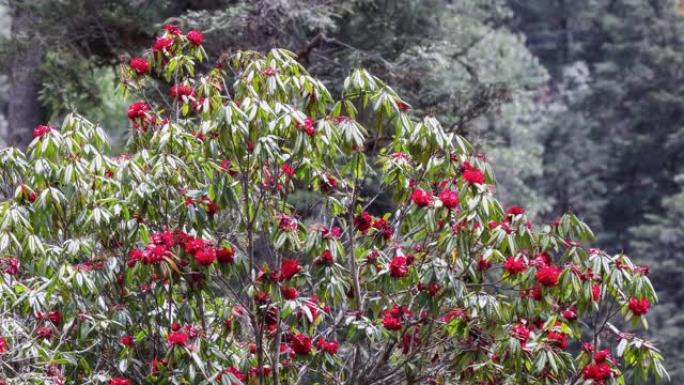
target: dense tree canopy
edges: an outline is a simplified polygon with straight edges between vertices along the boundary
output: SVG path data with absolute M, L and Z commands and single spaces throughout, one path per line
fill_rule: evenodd
M 64 116 L 76 111 L 104 129 L 111 138 L 112 155 L 126 150 L 130 122 L 125 112 L 132 100 L 117 89 L 122 67 L 128 73 L 131 56 L 144 56 L 160 27 L 170 21 L 186 30 L 202 29 L 204 49 L 211 58 L 231 57 L 240 50 L 267 52 L 273 47 L 287 48 L 334 95 L 344 95 L 344 79 L 357 68 L 365 68 L 391 85 L 409 106 L 414 117 L 433 116 L 442 123 L 445 133 L 461 135 L 473 143 L 490 169 L 488 184 L 504 207 L 520 204 L 534 223 L 552 222 L 558 214 L 571 212 L 584 219 L 597 233 L 596 246 L 627 252 L 640 264 L 648 264 L 662 304 L 647 316 L 652 327 L 648 333 L 664 351 L 674 383 L 682 380 L 679 313 L 683 273 L 675 266 L 684 256 L 679 230 L 679 215 L 684 209 L 681 198 L 681 106 L 682 18 L 684 11 L 680 0 L 278 0 L 175 0 L 153 1 L 125 0 L 0 0 L 0 126 L 1 142 L 28 145 L 33 127 L 40 121 L 60 127 Z M 396 211 L 396 200 L 382 186 L 382 173 L 367 173 L 359 194 L 373 198 L 366 209 L 377 215 Z M 318 193 L 299 188 L 289 198 L 304 222 L 322 213 Z M 144 97 L 150 105 L 171 110 L 167 84 L 147 78 Z M 209 74 L 217 61 L 195 62 L 198 73 Z M 367 128 L 370 117 L 362 110 L 356 118 Z M 6 189 L 0 195 L 6 200 L 15 193 Z M 375 146 L 384 147 L 391 141 L 389 137 Z
M 656 297 L 644 267 L 633 264 L 628 257 L 584 246 L 594 236 L 588 226 L 570 213 L 547 225 L 533 225 L 520 205 L 504 208 L 495 197 L 493 167 L 465 138 L 444 129 L 436 118 L 415 116 L 410 105 L 380 79 L 359 68 L 350 73 L 336 98 L 286 50 L 238 51 L 207 63 L 203 32 L 168 25 L 149 50 L 121 65 L 122 88 L 137 98 L 126 110 L 131 128 L 126 152 L 112 157 L 104 129 L 76 114 L 69 114 L 61 126 L 37 125 L 26 153 L 12 147 L 0 151 L 5 198 L 0 207 L 0 247 L 3 254 L 0 339 L 1 373 L 9 384 L 57 383 L 158 384 L 435 383 L 620 384 L 625 376 L 661 378 L 667 376 L 655 346 L 636 335 Z M 372 202 L 385 195 L 392 211 L 378 212 Z M 305 208 L 297 195 L 302 191 L 310 197 Z

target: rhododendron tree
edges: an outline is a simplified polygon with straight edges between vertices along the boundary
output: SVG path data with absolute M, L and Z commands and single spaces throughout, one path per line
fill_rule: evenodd
M 136 95 L 127 113 L 132 125 L 126 154 L 111 155 L 103 129 L 76 114 L 68 115 L 60 127 L 39 126 L 25 155 L 14 147 L 0 151 L 5 199 L 0 206 L 0 249 L 3 272 L 0 288 L 0 376 L 6 384 L 80 383 L 85 384 L 494 384 L 623 383 L 625 374 L 667 376 L 656 348 L 636 333 L 656 296 L 644 270 L 627 257 L 585 247 L 592 236 L 590 229 L 571 213 L 548 225 L 532 225 L 521 207 L 504 208 L 495 197 L 492 167 L 465 139 L 447 131 L 432 117 L 416 120 L 409 107 L 387 84 L 363 70 L 355 70 L 344 82 L 342 94 L 336 98 L 285 51 L 237 52 L 207 66 L 200 30 L 186 33 L 170 25 L 147 52 L 122 64 L 123 90 Z M 393 200 L 392 212 L 376 212 L 369 185 Z M 303 190 L 313 197 L 313 208 L 297 199 Z

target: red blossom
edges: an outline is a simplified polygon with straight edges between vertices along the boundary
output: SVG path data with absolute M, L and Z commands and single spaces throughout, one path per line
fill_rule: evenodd
M 133 336 L 129 335 L 125 335 L 120 338 L 120 343 L 125 346 L 128 347 L 132 346 L 134 342 L 134 340 Z
M 301 271 L 302 267 L 298 261 L 294 259 L 286 259 L 281 262 L 280 269 L 280 280 L 288 280 L 295 276 L 295 275 Z
M 337 354 L 339 346 L 338 342 L 334 340 L 330 341 L 326 341 L 323 337 L 319 337 L 316 341 L 316 347 L 320 350 L 324 351 L 332 355 L 333 355 Z
M 512 275 L 516 275 L 525 271 L 526 269 L 526 263 L 522 257 L 516 258 L 509 256 L 504 263 L 504 267 L 507 272 Z
M 292 288 L 284 286 L 282 287 L 281 288 L 281 293 L 283 297 L 287 300 L 295 300 L 298 296 L 298 291 L 296 288 Z
M 33 129 L 32 136 L 35 138 L 42 137 L 44 136 L 54 129 L 52 126 L 46 125 L 38 125 Z
M 628 307 L 633 314 L 638 317 L 647 314 L 650 307 L 650 301 L 646 298 L 639 299 L 634 297 L 630 298 L 628 303 Z
M 186 346 L 187 342 L 188 342 L 189 336 L 185 332 L 177 331 L 173 331 L 168 334 L 167 338 L 167 342 L 172 346 Z
M 515 205 L 512 205 L 506 212 L 506 214 L 509 216 L 514 216 L 521 215 L 525 213 L 524 209 L 519 206 Z
M 411 201 L 418 206 L 421 207 L 427 206 L 432 200 L 432 195 L 429 193 L 419 188 L 415 188 L 417 189 L 414 189 L 411 195 Z
M 595 302 L 598 302 L 600 298 L 601 294 L 601 286 L 598 284 L 594 284 L 591 289 L 592 293 L 592 297 Z
M 298 355 L 307 355 L 311 352 L 312 346 L 311 338 L 301 333 L 295 333 L 291 335 L 290 346 L 293 351 Z
M 557 285 L 562 269 L 554 265 L 548 265 L 550 266 L 545 266 L 539 269 L 536 274 L 536 278 L 538 282 L 545 286 L 550 287 Z
M 0 354 L 8 351 L 8 344 L 7 340 L 4 336 L 0 336 Z
M 368 212 L 365 211 L 355 216 L 353 221 L 355 226 L 357 230 L 365 234 L 371 227 L 373 218 Z
M 190 86 L 182 84 L 175 84 L 170 87 L 169 93 L 172 98 L 180 100 L 184 97 L 188 97 L 192 95 L 193 95 L 194 91 L 193 90 Z
M 454 209 L 458 207 L 459 201 L 458 192 L 453 190 L 445 189 L 439 194 L 439 198 L 443 205 L 448 209 Z
M 201 31 L 197 30 L 192 30 L 188 32 L 186 36 L 188 40 L 192 45 L 197 46 L 201 46 L 203 42 L 203 34 Z
M 407 274 L 408 268 L 407 264 L 407 260 L 405 256 L 396 256 L 389 262 L 389 268 L 390 276 L 394 278 L 402 278 Z
M 225 246 L 216 249 L 216 254 L 217 258 L 220 263 L 229 263 L 227 264 L 233 263 L 235 254 L 234 250 L 232 246 Z
M 127 379 L 123 377 L 115 377 L 111 379 L 110 378 L 108 385 L 131 385 L 131 380 Z
M 158 37 L 155 41 L 152 48 L 153 52 L 157 53 L 158 52 L 162 51 L 163 52 L 168 52 L 171 48 L 173 44 L 173 39 L 169 38 L 166 38 Z
M 547 340 L 553 344 L 561 349 L 566 349 L 568 345 L 567 334 L 560 332 L 553 331 L 549 331 L 547 335 Z
M 132 57 L 129 63 L 130 66 L 136 73 L 139 76 L 145 75 L 149 70 L 149 63 L 146 58 L 138 57 Z
M 194 258 L 197 263 L 202 266 L 206 266 L 210 265 L 216 261 L 217 257 L 216 248 L 209 247 L 198 251 L 194 254 Z

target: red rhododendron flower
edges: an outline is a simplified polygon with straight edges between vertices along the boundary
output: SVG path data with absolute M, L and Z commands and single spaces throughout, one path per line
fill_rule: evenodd
M 339 343 L 336 341 L 326 341 L 323 337 L 319 337 L 316 342 L 316 347 L 320 350 L 325 351 L 332 355 L 333 355 L 337 354 L 339 346 Z
M 192 45 L 197 46 L 201 46 L 203 42 L 203 35 L 201 31 L 197 30 L 192 30 L 188 32 L 186 36 L 188 40 Z
M 111 379 L 110 380 L 108 384 L 109 385 L 131 385 L 131 380 L 121 377 L 116 377 Z
M 125 346 L 129 347 L 133 345 L 134 341 L 134 340 L 133 336 L 127 335 L 125 335 L 120 338 L 120 343 Z
M 598 284 L 594 284 L 591 289 L 592 293 L 592 297 L 595 302 L 598 302 L 600 298 L 601 294 L 601 286 Z
M 216 379 L 220 382 L 222 378 L 223 373 L 226 373 L 231 375 L 241 382 L 244 382 L 246 379 L 244 374 L 238 369 L 232 366 L 224 369 L 222 374 L 218 374 L 220 375 Z M 236 382 L 230 382 L 231 385 L 238 385 L 238 383 Z
M 41 339 L 48 340 L 52 338 L 53 332 L 51 328 L 44 326 L 40 326 L 36 331 L 36 336 Z
M 543 285 L 548 287 L 557 285 L 562 269 L 554 265 L 548 265 L 550 266 L 545 266 L 541 268 L 537 271 L 536 276 L 537 281 Z
M 509 256 L 504 263 L 504 267 L 507 272 L 512 275 L 516 275 L 526 270 L 526 264 L 522 257 L 516 259 L 515 257 Z
M 176 36 L 177 36 L 183 33 L 182 32 L 181 29 L 177 26 L 171 24 L 167 24 L 163 26 L 163 29 L 167 31 L 170 34 Z
M 169 93 L 172 98 L 180 100 L 181 99 L 185 96 L 186 97 L 190 96 L 193 94 L 193 90 L 190 86 L 182 84 L 175 84 L 170 87 Z
M 132 120 L 137 119 L 141 119 L 145 120 L 147 117 L 147 112 L 151 110 L 148 104 L 142 101 L 139 101 L 132 104 L 128 107 L 128 118 Z
M 593 380 L 597 382 L 602 383 L 612 375 L 612 370 L 607 363 L 596 363 L 587 365 L 583 370 L 582 374 L 584 379 L 589 380 Z
M 530 335 L 530 331 L 524 324 L 518 323 L 513 326 L 511 332 L 512 336 L 520 341 L 521 345 L 524 345 L 527 341 L 528 340 Z
M 401 320 L 390 315 L 386 313 L 383 317 L 383 326 L 387 329 L 393 331 L 400 330 L 402 326 L 402 322 Z
M 262 71 L 264 75 L 265 76 L 269 77 L 273 75 L 274 75 L 275 72 L 273 68 L 269 67 L 267 67 Z
M 48 133 L 53 129 L 51 126 L 47 125 L 39 125 L 34 128 L 32 134 L 33 138 L 42 137 Z
M 567 336 L 566 334 L 561 332 L 549 331 L 547 335 L 547 340 L 552 343 L 556 346 L 562 349 L 566 349 L 568 345 Z
M 428 205 L 432 200 L 432 195 L 429 193 L 419 188 L 417 188 L 413 190 L 411 197 L 412 202 L 418 206 L 423 207 Z
M 280 280 L 288 280 L 301 271 L 302 267 L 298 261 L 294 259 L 286 259 L 281 262 L 280 271 Z
M 152 48 L 153 52 L 161 52 L 159 51 L 167 52 L 170 50 L 173 44 L 173 39 L 169 38 L 166 38 L 158 37 L 155 41 Z
M 650 306 L 650 302 L 647 298 L 639 299 L 632 297 L 627 304 L 629 308 L 635 316 L 641 316 L 647 314 Z
M 363 213 L 359 214 L 354 217 L 354 224 L 357 230 L 358 230 L 363 233 L 364 233 L 368 232 L 366 231 L 371 228 L 373 218 L 372 217 L 368 212 L 364 211 Z
M 0 336 L 0 353 L 5 353 L 8 349 L 8 343 L 5 337 L 4 336 Z
M 562 311 L 561 314 L 562 317 L 569 321 L 573 321 L 577 319 L 577 313 L 575 307 L 571 307 Z
M 405 256 L 396 256 L 389 262 L 389 268 L 390 276 L 394 278 L 399 278 L 403 277 L 407 274 L 408 268 L 407 264 L 407 260 Z
M 304 121 L 303 128 L 304 132 L 310 137 L 314 136 L 315 134 L 314 120 L 310 117 L 307 117 Z
M 180 331 L 173 331 L 169 333 L 167 337 L 167 341 L 170 345 L 175 346 L 185 346 L 187 343 L 189 338 L 188 334 L 185 333 Z
M 322 253 L 319 259 L 320 263 L 327 265 L 329 265 L 333 264 L 334 260 L 333 256 L 330 250 L 329 249 L 325 249 Z
M 286 163 L 280 167 L 282 173 L 290 177 L 291 178 L 294 176 L 295 172 L 294 168 L 290 165 Z
M 524 209 L 516 205 L 514 205 L 509 208 L 506 213 L 507 215 L 512 216 L 521 215 L 525 213 Z
M 145 75 L 149 70 L 149 63 L 145 58 L 139 57 L 134 57 L 130 60 L 129 64 L 132 69 L 140 76 Z
M 194 254 L 194 258 L 196 262 L 200 265 L 205 266 L 209 265 L 215 262 L 217 258 L 216 249 L 210 247 L 198 251 Z
M 445 189 L 439 194 L 439 198 L 443 205 L 447 208 L 451 210 L 457 208 L 459 204 L 458 192 L 451 190 Z
M 485 178 L 484 174 L 479 170 L 475 169 L 468 169 L 463 171 L 463 178 L 467 183 L 472 184 L 484 184 Z
M 605 349 L 604 349 L 594 353 L 594 361 L 597 363 L 602 363 L 606 361 L 606 359 L 607 359 L 611 358 L 609 350 Z
M 290 300 L 295 300 L 298 296 L 298 291 L 296 288 L 284 287 L 281 287 L 281 293 L 285 299 Z
M 216 254 L 217 258 L 220 263 L 231 263 L 234 261 L 234 257 L 235 253 L 233 247 L 230 246 L 226 247 L 225 246 L 216 249 Z
M 184 247 L 184 251 L 189 254 L 194 254 L 199 251 L 205 248 L 205 241 L 201 239 L 194 238 L 186 241 Z
M 298 355 L 307 355 L 311 352 L 312 346 L 311 338 L 301 333 L 295 333 L 291 335 L 290 348 Z

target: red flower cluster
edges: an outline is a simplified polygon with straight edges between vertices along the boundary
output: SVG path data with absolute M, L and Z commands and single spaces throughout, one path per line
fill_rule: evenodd
M 326 341 L 323 337 L 319 337 L 316 341 L 315 345 L 319 350 L 324 351 L 332 355 L 338 354 L 337 353 L 339 348 L 339 344 L 338 342 L 334 340 L 330 341 Z
M 179 331 L 173 331 L 168 334 L 167 338 L 167 342 L 172 346 L 186 346 L 187 342 L 188 342 L 189 336 L 185 332 Z
M 428 205 L 432 200 L 432 195 L 429 193 L 419 188 L 415 188 L 417 189 L 414 189 L 411 195 L 411 201 L 416 205 L 420 207 L 423 207 Z
M 201 31 L 197 30 L 192 30 L 188 32 L 186 36 L 188 40 L 192 45 L 197 46 L 201 46 L 203 42 L 203 35 Z
M 158 37 L 155 41 L 152 48 L 153 52 L 155 53 L 159 52 L 168 53 L 171 49 L 173 45 L 174 40 L 172 38 L 168 38 Z
M 370 229 L 372 224 L 373 218 L 368 212 L 365 211 L 355 216 L 353 221 L 356 229 L 364 234 Z
M 648 313 L 650 306 L 650 301 L 646 298 L 639 299 L 631 297 L 628 303 L 628 307 L 635 316 L 639 317 Z
M 392 258 L 389 264 L 389 268 L 390 276 L 394 278 L 401 278 L 406 275 L 408 270 L 407 259 L 405 256 L 396 256 Z
M 121 377 L 116 377 L 111 379 L 110 380 L 108 384 L 109 385 L 131 385 L 131 380 Z
M 34 128 L 32 135 L 35 138 L 44 136 L 54 129 L 52 126 L 46 125 L 39 125 Z
M 558 282 L 562 270 L 560 267 L 553 265 L 547 265 L 549 266 L 544 266 L 539 269 L 536 274 L 536 278 L 538 282 L 545 286 L 549 287 L 556 286 Z
M 141 76 L 146 74 L 149 70 L 149 63 L 147 59 L 140 57 L 134 57 L 130 60 L 129 64 L 131 68 L 135 71 L 137 75 Z
M 588 365 L 582 370 L 584 380 L 593 380 L 599 384 L 603 384 L 605 380 L 609 378 L 613 375 L 613 371 L 606 361 L 607 360 L 613 360 L 608 350 L 602 350 L 594 353 L 594 362 Z M 593 350 L 593 346 L 591 346 L 591 350 Z
M 563 350 L 567 348 L 568 345 L 567 334 L 560 332 L 553 331 L 549 331 L 547 335 L 547 340 L 551 343 Z
M 407 319 L 411 316 L 411 312 L 408 308 L 401 306 L 396 305 L 391 309 L 385 310 L 383 313 L 383 325 L 386 329 L 394 331 L 400 330 L 402 326 L 403 320 Z
M 295 300 L 298 296 L 298 289 L 284 286 L 282 287 L 281 288 L 281 293 L 283 297 L 287 300 Z
M 0 336 L 0 354 L 3 353 L 7 352 L 8 348 L 8 343 L 5 337 L 4 336 Z
M 288 280 L 295 276 L 295 275 L 301 271 L 302 267 L 298 261 L 294 259 L 286 259 L 281 262 L 279 276 L 280 280 Z
M 523 324 L 522 323 L 518 323 L 513 326 L 511 330 L 511 335 L 515 338 L 519 340 L 522 346 L 523 345 L 524 346 L 529 338 L 530 334 L 530 330 Z
M 512 216 L 521 215 L 525 213 L 524 209 L 516 205 L 512 205 L 506 212 L 506 213 L 508 216 Z
M 194 92 L 192 88 L 190 86 L 182 84 L 176 84 L 172 85 L 169 91 L 170 96 L 175 99 L 180 100 L 184 99 L 182 98 L 184 97 L 188 97 L 192 96 Z
M 459 192 L 447 189 L 443 189 L 439 195 L 439 199 L 446 208 L 450 210 L 457 208 L 459 204 L 459 198 L 458 193 Z
M 132 346 L 134 342 L 134 340 L 133 336 L 129 335 L 125 335 L 120 338 L 120 343 L 125 346 L 128 347 Z
M 463 173 L 463 178 L 467 183 L 472 184 L 484 184 L 485 178 L 484 174 L 478 169 L 472 167 L 469 162 L 464 162 L 461 166 Z
M 391 239 L 391 238 L 394 233 L 394 231 L 386 219 L 382 218 L 378 218 L 373 221 L 371 226 L 377 230 L 381 233 L 383 239 L 387 240 Z
M 601 286 L 598 284 L 594 284 L 591 289 L 592 293 L 592 297 L 595 302 L 597 302 L 600 300 L 601 292 Z
M 509 256 L 504 263 L 504 267 L 507 272 L 512 275 L 516 275 L 525 271 L 527 267 L 526 263 L 522 257 L 516 258 Z
M 310 117 L 306 117 L 303 123 L 303 124 L 296 122 L 296 126 L 300 128 L 305 132 L 307 136 L 312 137 L 316 134 L 315 133 L 314 120 Z
M 295 333 L 290 336 L 290 347 L 297 355 L 301 355 L 303 356 L 308 355 L 311 351 L 312 347 L 312 343 L 311 338 L 301 333 Z

